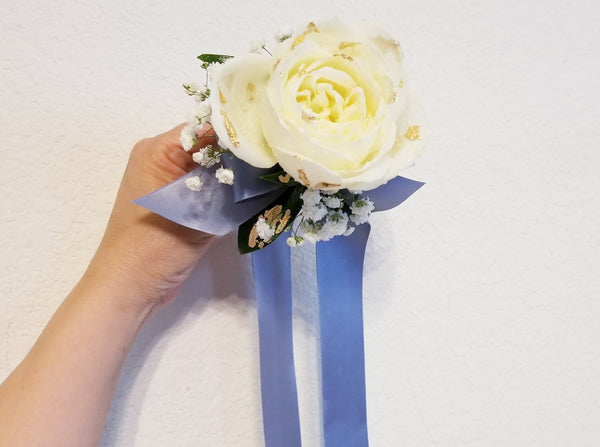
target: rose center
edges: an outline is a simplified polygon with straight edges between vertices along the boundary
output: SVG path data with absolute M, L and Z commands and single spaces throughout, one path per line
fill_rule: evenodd
M 310 120 L 328 121 L 332 123 L 347 123 L 351 121 L 362 121 L 365 116 L 365 96 L 362 88 L 356 84 L 353 78 L 346 73 L 329 67 L 322 67 L 307 74 L 303 77 L 296 94 L 296 100 L 301 106 L 304 113 L 304 118 Z

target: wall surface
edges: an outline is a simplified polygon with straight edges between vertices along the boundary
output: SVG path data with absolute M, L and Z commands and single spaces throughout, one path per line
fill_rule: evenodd
M 600 446 L 600 236 L 600 157 L 599 104 L 600 4 L 596 1 L 413 1 L 280 2 L 228 0 L 213 2 L 172 1 L 78 2 L 24 0 L 4 6 L 0 21 L 0 278 L 0 381 L 19 363 L 65 295 L 79 278 L 99 242 L 131 146 L 140 138 L 160 132 L 184 120 L 192 106 L 180 83 L 203 77 L 195 56 L 203 52 L 242 53 L 254 39 L 272 36 L 278 23 L 294 24 L 316 17 L 362 18 L 388 29 L 402 42 L 410 70 L 425 99 L 434 136 L 419 162 L 405 175 L 428 183 L 401 207 L 375 216 L 365 266 L 365 326 L 369 427 L 372 446 L 498 447 L 502 446 L 585 447 Z M 225 237 L 213 245 L 178 300 L 147 323 L 128 358 L 101 443 L 103 447 L 201 446 L 262 446 L 256 311 L 248 258 L 237 256 L 234 237 Z M 312 276 L 310 249 L 294 255 L 299 274 L 296 297 L 295 339 L 305 446 L 321 446 L 315 295 L 301 279 Z

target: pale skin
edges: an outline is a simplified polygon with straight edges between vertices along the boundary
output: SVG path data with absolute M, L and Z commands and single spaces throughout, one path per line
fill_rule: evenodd
M 184 151 L 179 141 L 182 125 L 163 134 L 140 141 L 133 148 L 103 239 L 89 266 L 76 286 L 63 302 L 23 361 L 0 386 L 0 447 L 27 447 L 48 446 L 77 447 L 96 446 L 99 441 L 124 360 L 140 328 L 150 315 L 173 300 L 184 282 L 212 241 L 212 236 L 180 226 L 133 204 L 132 200 L 152 191 L 178 178 L 196 166 L 190 154 Z M 207 129 L 197 147 L 215 142 L 211 129 Z

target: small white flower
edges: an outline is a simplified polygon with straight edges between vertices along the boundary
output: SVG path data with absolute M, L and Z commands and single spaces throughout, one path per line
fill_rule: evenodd
M 276 39 L 280 42 L 282 42 L 288 39 L 292 36 L 292 30 L 291 26 L 287 25 L 285 25 L 280 28 L 276 34 Z
M 301 198 L 303 201 L 303 205 L 301 210 L 301 214 L 306 218 L 316 222 L 320 220 L 326 216 L 328 210 L 326 206 L 321 202 L 322 196 L 320 191 L 316 189 L 307 189 L 302 193 Z
M 307 189 L 302 193 L 301 197 L 305 206 L 311 207 L 312 206 L 316 206 L 321 200 L 322 196 L 320 191 L 316 189 Z
M 180 141 L 184 150 L 188 151 L 197 143 L 198 139 L 198 125 L 192 123 L 185 126 L 181 133 L 180 137 Z
M 275 229 L 262 217 L 260 217 L 255 225 L 257 231 L 258 237 L 265 241 L 269 241 L 273 237 L 275 233 Z
M 323 197 L 323 203 L 329 208 L 336 209 L 342 207 L 343 201 L 344 200 L 340 197 L 336 196 L 327 196 Z
M 234 175 L 233 170 L 221 167 L 216 171 L 215 175 L 217 179 L 219 182 L 224 184 L 231 185 L 234 183 Z
M 308 206 L 304 205 L 301 210 L 302 214 L 305 218 L 310 219 L 316 222 L 320 220 L 326 216 L 328 211 L 327 207 L 320 203 L 316 204 L 318 205 Z
M 266 43 L 264 39 L 258 39 L 253 41 L 251 47 L 250 51 L 254 53 L 258 52 L 265 47 Z
M 310 242 L 316 242 L 320 240 L 318 234 L 319 226 L 313 221 L 309 219 L 305 219 L 307 220 L 303 220 L 298 229 L 304 239 Z
M 367 222 L 369 218 L 369 215 L 360 215 L 352 214 L 350 217 L 350 218 L 355 224 L 359 225 Z
M 361 224 L 367 222 L 374 207 L 374 203 L 367 198 L 363 197 L 356 200 L 352 203 L 350 207 L 352 214 L 350 218 L 353 222 L 357 224 Z
M 187 178 L 185 181 L 186 186 L 191 190 L 194 191 L 201 191 L 203 186 L 203 182 L 199 176 L 194 176 Z
M 203 117 L 211 114 L 211 107 L 210 105 L 207 101 L 203 101 L 196 104 L 195 116 L 198 117 Z
M 215 149 L 212 145 L 209 144 L 192 155 L 193 160 L 197 163 L 204 167 L 209 168 L 220 162 L 221 152 L 219 149 Z
M 192 154 L 192 157 L 193 161 L 199 164 L 202 164 L 204 157 L 203 149 L 200 149 L 199 151 Z
M 374 203 L 366 197 L 363 197 L 356 200 L 351 204 L 350 209 L 353 214 L 362 215 L 369 213 L 374 209 Z
M 336 236 L 342 235 L 347 230 L 348 224 L 348 216 L 344 212 L 336 211 L 328 214 L 326 219 L 319 232 L 321 240 L 326 241 Z
M 183 86 L 189 96 L 192 96 L 196 102 L 201 102 L 207 99 L 209 95 L 209 90 L 206 85 L 199 85 L 194 82 L 183 84 Z
M 315 231 L 310 231 L 312 232 L 307 232 L 303 233 L 303 238 L 308 241 L 314 243 L 315 243 L 321 240 L 317 232 Z
M 349 236 L 354 232 L 355 228 L 356 227 L 348 226 L 346 230 L 343 234 L 343 236 Z
M 198 86 L 195 82 L 190 82 L 188 83 L 184 83 L 183 86 L 186 91 L 190 96 L 193 95 L 197 94 L 198 92 L 199 87 Z
M 286 242 L 288 246 L 292 247 L 296 247 L 300 246 L 304 243 L 304 239 L 302 237 L 296 236 L 291 236 L 287 238 Z
M 180 140 L 184 150 L 189 151 L 193 146 L 195 144 L 194 137 L 188 134 L 182 134 Z
M 202 100 L 196 103 L 196 107 L 188 114 L 188 123 L 197 125 L 199 128 L 208 122 L 211 114 L 211 108 L 209 102 Z

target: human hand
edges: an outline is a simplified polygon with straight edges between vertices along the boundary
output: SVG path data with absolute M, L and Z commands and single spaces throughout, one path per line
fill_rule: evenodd
M 129 298 L 137 305 L 149 307 L 151 312 L 174 299 L 181 286 L 213 239 L 211 235 L 184 227 L 131 202 L 177 179 L 197 166 L 191 155 L 182 148 L 179 139 L 183 124 L 165 133 L 139 141 L 131 151 L 129 160 L 104 237 L 86 275 L 98 277 L 131 291 Z M 216 137 L 211 127 L 205 127 L 196 147 L 202 147 L 214 141 Z

